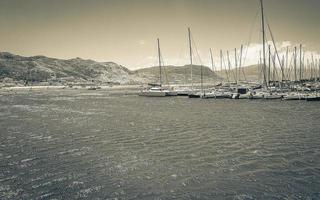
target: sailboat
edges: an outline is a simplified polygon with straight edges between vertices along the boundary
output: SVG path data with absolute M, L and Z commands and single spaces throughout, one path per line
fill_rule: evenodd
M 307 96 L 301 93 L 290 93 L 286 94 L 283 98 L 283 100 L 288 100 L 286 101 L 291 100 L 304 100 L 308 97 Z
M 191 90 L 188 95 L 189 98 L 201 98 L 203 94 L 202 92 L 196 91 L 194 90 L 193 83 L 193 62 L 192 49 L 191 36 L 191 32 L 190 28 L 188 28 L 188 32 L 189 48 L 190 63 L 191 73 Z M 202 80 L 202 65 L 201 67 L 201 82 Z M 201 85 L 202 87 L 202 82 Z
M 162 72 L 161 63 L 161 59 L 160 42 L 158 37 L 157 41 L 158 51 L 159 70 L 159 84 L 149 84 L 153 86 L 151 88 L 147 88 L 141 91 L 140 92 L 139 96 L 155 97 L 159 97 L 172 96 L 170 91 L 163 88 L 162 85 Z
M 305 97 L 306 101 L 320 101 L 320 95 L 319 97 L 318 93 L 308 96 Z

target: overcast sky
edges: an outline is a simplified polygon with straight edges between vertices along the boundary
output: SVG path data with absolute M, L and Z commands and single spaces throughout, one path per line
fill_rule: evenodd
M 79 57 L 101 61 L 113 61 L 132 69 L 156 65 L 156 38 L 160 38 L 162 53 L 166 64 L 182 65 L 187 63 L 187 27 L 191 27 L 193 37 L 202 61 L 205 65 L 209 60 L 209 48 L 213 49 L 215 61 L 220 49 L 231 50 L 249 42 L 258 43 L 261 37 L 259 11 L 259 0 L 0 0 L 0 51 L 5 51 L 25 56 L 42 55 L 59 58 L 70 58 Z M 266 14 L 276 39 L 280 45 L 285 44 L 297 45 L 303 43 L 306 49 L 313 51 L 320 51 L 320 11 L 320 0 L 264 0 Z

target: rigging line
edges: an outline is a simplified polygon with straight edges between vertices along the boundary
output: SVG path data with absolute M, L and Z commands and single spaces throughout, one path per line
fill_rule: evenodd
M 203 78 L 202 69 L 203 71 L 203 64 L 199 53 L 198 48 L 194 39 L 193 35 L 191 33 L 191 40 L 194 48 L 192 50 L 193 56 L 194 54 L 194 49 L 196 53 L 196 54 L 198 57 L 200 65 L 201 75 L 202 73 L 201 77 Z
M 236 82 L 236 77 L 235 72 L 237 68 L 236 65 L 236 63 L 234 63 L 234 66 L 235 68 L 231 70 L 231 69 L 232 64 L 230 60 L 230 73 L 232 73 L 234 79 Z M 229 59 L 230 59 L 230 58 L 229 57 Z
M 162 52 L 160 55 L 160 59 L 162 63 L 162 66 L 165 76 L 166 83 L 169 85 L 168 76 L 166 69 L 166 67 L 164 63 L 164 60 L 162 56 Z
M 294 58 L 295 54 L 296 53 L 292 52 L 292 55 L 290 59 L 288 71 L 287 78 L 289 81 L 291 79 L 292 73 L 294 69 L 294 67 L 292 63 L 294 62 Z
M 244 72 L 244 68 L 242 66 L 243 65 L 245 64 L 241 64 L 241 68 L 243 70 L 241 70 L 243 75 L 244 81 L 247 81 L 247 78 L 245 73 Z
M 148 66 L 150 64 L 152 65 L 151 67 L 155 69 L 158 67 L 159 67 L 158 56 L 158 49 L 157 45 L 154 45 L 154 48 L 155 52 L 154 50 L 153 55 L 151 59 L 155 60 L 153 62 L 154 62 L 153 65 L 151 61 L 149 64 L 148 62 Z M 153 80 L 156 81 L 156 84 L 158 84 L 157 81 L 159 81 L 159 83 L 161 83 L 160 76 L 157 77 L 157 73 L 154 74 L 156 78 Z
M 191 33 L 191 38 L 193 46 L 194 47 L 193 50 L 195 49 L 195 50 L 197 54 L 196 55 L 198 56 L 199 62 L 202 66 L 203 65 L 202 62 L 201 58 L 198 51 L 198 48 L 194 39 L 193 35 Z
M 247 49 L 246 47 L 246 51 L 244 55 L 243 62 L 243 66 L 245 66 L 248 52 L 249 48 L 250 45 L 252 40 L 253 34 L 253 30 L 258 20 L 257 21 L 258 17 L 258 16 L 260 12 L 260 8 L 258 8 L 255 16 L 253 21 L 252 22 L 250 30 L 248 43 L 246 45 Z
M 277 78 L 275 79 L 280 80 L 280 75 L 278 73 L 278 69 L 276 65 L 276 55 L 273 55 L 273 71 L 274 69 L 273 74 L 273 79 Z
M 229 77 L 226 67 L 225 57 L 222 53 L 222 59 L 224 70 L 226 74 L 226 77 L 229 83 Z M 222 75 L 222 72 L 221 73 Z
M 283 65 L 281 61 L 280 60 L 279 53 L 276 46 L 273 34 L 271 30 L 271 28 L 269 23 L 268 18 L 266 18 L 268 27 L 270 33 L 271 39 L 272 37 L 272 42 L 274 47 L 276 56 L 278 60 L 282 74 L 284 73 L 283 69 Z

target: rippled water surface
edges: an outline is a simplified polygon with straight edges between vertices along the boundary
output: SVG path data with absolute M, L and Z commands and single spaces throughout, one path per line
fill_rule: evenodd
M 181 98 L 148 98 L 131 95 L 111 94 L 107 91 L 67 90 L 1 92 L 0 98 L 0 199 L 164 199 L 320 199 L 320 102 L 245 100 L 208 100 Z

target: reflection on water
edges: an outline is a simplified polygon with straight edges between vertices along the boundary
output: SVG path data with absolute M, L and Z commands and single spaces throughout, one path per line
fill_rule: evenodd
M 15 94 L 3 93 L 0 98 L 0 199 L 105 199 L 109 198 L 128 199 L 305 199 L 320 199 L 320 174 L 320 104 L 316 102 L 304 102 L 229 100 L 208 100 L 179 98 L 144 98 L 132 95 L 113 95 L 105 91 L 63 90 L 59 91 L 20 91 Z

